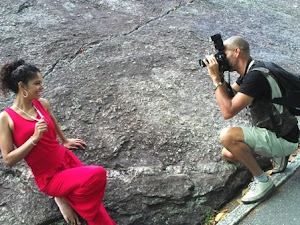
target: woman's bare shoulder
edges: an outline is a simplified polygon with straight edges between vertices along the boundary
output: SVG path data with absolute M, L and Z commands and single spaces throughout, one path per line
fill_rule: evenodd
M 2 111 L 0 114 L 0 126 L 3 128 L 7 127 L 8 124 L 10 128 L 13 124 L 12 120 L 8 113 L 6 111 Z
M 50 104 L 48 100 L 44 98 L 40 98 L 39 101 L 44 107 L 46 109 L 47 109 L 48 112 L 50 108 Z
M 7 112 L 6 111 L 2 111 L 0 114 L 0 121 L 3 122 L 8 119 L 9 116 Z

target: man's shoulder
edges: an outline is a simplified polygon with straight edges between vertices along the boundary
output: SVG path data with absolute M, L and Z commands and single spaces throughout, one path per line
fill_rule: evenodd
M 269 96 L 270 94 L 270 88 L 269 83 L 267 79 L 263 74 L 261 71 L 253 70 L 247 72 L 243 79 L 243 81 L 241 85 L 240 92 L 244 93 L 244 94 L 248 95 L 257 99 L 261 99 L 264 96 Z
M 267 78 L 264 75 L 263 71 L 255 69 L 253 69 L 249 71 L 245 74 L 244 79 L 246 81 L 251 81 L 255 82 L 256 81 L 264 80 Z

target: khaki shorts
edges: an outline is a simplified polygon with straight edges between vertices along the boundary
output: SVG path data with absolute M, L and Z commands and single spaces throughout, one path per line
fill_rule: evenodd
M 244 135 L 245 142 L 256 154 L 268 157 L 281 157 L 286 156 L 293 153 L 298 147 L 298 143 L 293 143 L 286 140 L 282 138 L 277 138 L 276 134 L 264 128 L 252 127 L 241 127 L 243 131 Z

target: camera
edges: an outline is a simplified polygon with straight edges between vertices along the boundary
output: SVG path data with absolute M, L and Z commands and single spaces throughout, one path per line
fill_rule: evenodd
M 220 34 L 216 34 L 212 36 L 211 35 L 211 39 L 214 43 L 215 48 L 218 52 L 214 55 L 219 65 L 219 68 L 220 72 L 229 71 L 229 64 L 225 54 L 224 49 L 223 41 Z M 205 67 L 206 65 L 202 59 L 200 59 L 199 62 L 200 66 Z M 206 60 L 205 58 L 204 60 Z

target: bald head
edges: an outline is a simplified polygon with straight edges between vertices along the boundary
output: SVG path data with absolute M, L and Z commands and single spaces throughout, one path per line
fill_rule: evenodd
M 246 57 L 250 57 L 250 51 L 249 44 L 245 39 L 240 36 L 232 36 L 224 41 L 224 45 L 229 49 L 233 49 L 237 48 L 241 49 L 244 54 Z

